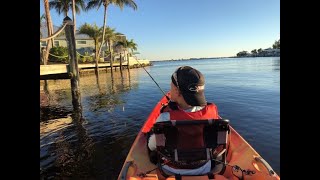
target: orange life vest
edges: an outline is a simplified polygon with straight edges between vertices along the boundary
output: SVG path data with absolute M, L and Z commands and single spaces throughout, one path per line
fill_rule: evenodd
M 187 112 L 180 109 L 176 110 L 169 110 L 170 116 L 170 120 L 200 120 L 213 119 L 217 119 L 219 118 L 217 106 L 215 104 L 211 103 L 207 103 L 207 105 L 202 109 L 198 111 L 194 112 Z

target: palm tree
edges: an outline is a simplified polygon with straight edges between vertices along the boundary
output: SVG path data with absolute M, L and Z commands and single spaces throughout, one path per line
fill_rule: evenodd
M 274 41 L 276 42 L 272 45 L 273 49 L 280 49 L 280 38 L 278 41 Z
M 106 29 L 107 11 L 108 6 L 111 4 L 118 6 L 122 10 L 124 6 L 132 7 L 135 11 L 137 8 L 137 7 L 136 3 L 132 0 L 87 0 L 89 1 L 86 8 L 88 10 L 96 7 L 99 9 L 103 3 L 104 9 L 104 18 L 103 29 L 102 38 L 102 42 L 104 42 L 105 37 L 104 39 Z M 99 56 L 102 48 L 103 43 L 102 43 L 99 49 L 98 55 L 99 53 Z
M 122 50 L 127 51 L 127 49 L 130 49 L 131 50 L 131 54 L 133 54 L 133 50 L 137 50 L 137 45 L 132 38 L 130 41 L 126 40 L 118 41 L 116 44 L 116 46 L 120 46 L 121 48 L 125 48 Z
M 89 37 L 93 38 L 95 45 L 95 61 L 96 71 L 98 74 L 98 64 L 99 54 L 97 53 L 98 51 L 98 47 L 99 39 L 101 36 L 101 28 L 100 28 L 95 24 L 91 25 L 86 23 L 79 27 L 79 33 L 88 35 Z
M 132 43 L 130 42 L 125 39 L 121 39 L 123 38 L 120 39 L 118 39 L 118 40 L 115 45 L 115 47 L 119 48 L 121 52 L 122 49 L 124 54 L 123 59 L 125 55 L 127 50 L 129 47 L 129 43 Z M 120 52 L 120 69 L 122 69 L 122 57 Z M 119 38 L 122 36 L 120 36 L 118 35 Z M 133 44 L 133 39 L 132 42 Z M 129 60 L 129 57 L 128 58 Z
M 40 28 L 42 23 L 45 19 L 46 20 L 45 14 L 42 14 L 40 17 Z
M 122 55 L 121 50 L 123 50 L 125 55 L 125 50 L 127 48 L 127 44 L 125 39 L 124 41 L 120 41 L 116 42 L 115 47 L 121 49 L 118 51 L 120 51 L 119 55 L 120 53 L 120 70 L 122 70 Z
M 133 55 L 133 50 L 137 51 L 135 50 L 137 50 L 137 46 L 138 46 L 134 41 L 132 38 L 130 41 L 127 41 L 127 46 L 131 51 L 131 55 Z M 127 58 L 128 60 L 128 66 L 129 64 L 129 53 Z
M 105 41 L 108 47 L 110 55 L 110 60 L 111 72 L 113 68 L 113 43 L 116 39 L 117 37 L 115 33 L 115 28 L 113 28 L 107 27 L 105 33 L 106 40 Z
M 40 38 L 42 38 L 42 36 L 43 36 L 41 31 L 42 23 L 45 19 L 45 14 L 42 14 L 40 17 Z
M 70 9 L 72 9 L 73 19 L 74 25 L 74 29 L 76 33 L 76 26 L 75 13 L 79 14 L 80 13 L 80 9 L 82 10 L 86 10 L 86 6 L 84 0 L 53 0 L 49 3 L 50 5 L 50 9 L 54 9 L 58 12 L 59 16 L 61 13 L 64 13 L 64 16 L 68 16 L 67 15 Z
M 49 0 L 44 0 L 45 13 L 45 17 L 47 24 L 48 33 L 48 37 L 52 35 L 53 33 L 53 27 L 50 13 L 49 6 Z M 49 39 L 47 42 L 46 51 L 48 53 L 45 53 L 44 59 L 44 63 L 46 66 L 48 59 L 49 54 L 48 52 L 50 51 L 51 45 L 53 48 L 53 39 Z
M 75 0 L 72 0 L 72 18 L 73 16 L 72 20 L 73 18 L 74 28 L 74 34 L 76 34 L 76 16 L 75 18 L 76 10 L 76 5 Z M 85 4 L 82 9 L 85 10 Z
M 252 56 L 256 56 L 257 55 L 257 51 L 258 50 L 254 49 L 251 51 L 252 55 Z
M 137 46 L 138 46 L 134 41 L 132 38 L 130 41 L 127 41 L 127 45 L 129 49 L 130 49 L 132 54 L 133 54 L 133 50 L 137 51 L 135 50 L 137 50 Z

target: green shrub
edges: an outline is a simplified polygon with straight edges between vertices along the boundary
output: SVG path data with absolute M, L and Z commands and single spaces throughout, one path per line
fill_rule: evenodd
M 50 49 L 49 60 L 49 61 L 53 62 L 68 63 L 69 60 L 68 55 L 68 48 L 66 47 L 59 46 L 57 47 L 53 47 Z
M 89 63 L 93 62 L 93 57 L 91 56 L 90 55 L 88 52 L 86 52 L 82 55 L 78 54 L 78 57 L 79 63 Z

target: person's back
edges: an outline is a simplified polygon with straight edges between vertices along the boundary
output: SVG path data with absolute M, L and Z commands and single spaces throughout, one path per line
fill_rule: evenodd
M 212 103 L 207 103 L 204 94 L 204 87 L 205 83 L 204 76 L 197 70 L 189 66 L 182 66 L 175 71 L 171 77 L 170 103 L 162 108 L 161 113 L 156 123 L 166 122 L 191 121 L 215 119 L 219 119 L 218 111 L 216 105 Z M 203 140 L 203 126 L 195 125 L 185 125 L 180 127 L 176 127 L 177 135 L 173 138 L 177 138 L 175 143 L 177 143 L 175 147 L 180 150 L 187 149 L 187 150 L 199 148 L 204 148 L 205 144 Z M 205 174 L 211 170 L 211 161 L 207 161 L 204 163 L 196 165 L 186 168 L 168 164 L 164 165 L 163 168 L 166 172 L 168 174 L 194 175 Z M 152 133 L 148 141 L 148 147 L 151 154 L 155 154 L 152 152 L 157 152 L 157 148 L 161 140 L 160 136 L 156 136 Z

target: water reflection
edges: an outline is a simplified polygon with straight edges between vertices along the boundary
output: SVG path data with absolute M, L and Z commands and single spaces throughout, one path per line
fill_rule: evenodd
M 94 112 L 99 110 L 100 111 L 104 111 L 111 112 L 117 106 L 124 103 L 121 99 L 121 96 L 117 94 L 95 94 L 97 95 L 90 96 L 87 103 L 90 111 Z
M 83 125 L 85 120 L 82 116 L 82 112 L 73 112 L 73 114 L 67 118 L 54 119 L 49 122 L 45 123 L 40 123 L 40 175 L 42 178 L 59 177 L 79 177 L 84 178 L 88 177 L 88 170 L 90 167 L 90 160 L 92 155 L 94 151 L 92 149 L 94 145 L 93 140 L 88 134 L 86 130 Z M 51 152 L 50 154 L 47 152 Z
M 64 102 L 65 97 L 70 97 L 71 95 L 71 91 L 60 90 L 56 90 L 56 86 L 51 86 L 53 85 L 51 84 L 55 82 L 55 80 L 45 80 L 42 82 L 40 82 L 40 121 L 46 121 L 54 119 L 65 118 L 67 118 L 68 115 L 72 113 L 73 109 L 72 108 L 72 104 L 71 99 L 68 106 L 68 104 L 64 104 L 65 100 Z M 41 88 L 42 86 L 43 88 L 42 90 Z
M 125 102 L 123 94 L 128 92 L 132 88 L 130 71 L 115 72 L 105 73 L 87 75 L 80 78 L 80 86 L 83 111 L 77 112 L 73 110 L 70 86 L 70 80 L 52 80 L 40 81 L 40 179 L 67 179 L 71 178 L 80 179 L 116 179 L 117 172 L 121 167 L 128 149 L 129 144 L 132 143 L 134 137 L 131 132 L 128 135 L 129 123 L 127 118 L 121 118 L 120 113 L 114 110 L 118 107 L 124 110 L 124 106 Z M 122 156 L 113 157 L 114 152 L 118 152 Z M 133 78 L 137 78 L 135 72 Z M 138 87 L 136 83 L 133 87 Z
M 130 90 L 131 88 L 131 81 L 130 72 L 130 68 L 128 68 L 128 74 L 127 72 L 128 76 L 129 88 Z
M 98 90 L 99 90 L 99 94 L 103 95 L 104 94 L 100 84 L 100 80 L 99 75 L 100 77 L 99 73 L 95 73 L 96 78 L 96 82 Z
M 272 70 L 275 71 L 280 71 L 280 58 L 276 58 L 272 60 Z
M 42 99 L 40 112 L 41 116 L 40 127 L 40 169 L 41 179 L 116 179 L 136 135 L 139 131 L 151 110 L 161 97 L 159 90 L 143 69 L 132 69 L 129 71 L 123 70 L 121 75 L 120 71 L 101 72 L 98 79 L 94 74 L 80 77 L 80 85 L 83 110 L 83 119 L 74 122 L 72 102 L 70 87 L 70 80 L 47 80 L 48 93 L 44 89 L 44 81 L 40 81 L 40 92 Z M 280 175 L 279 114 L 279 73 L 272 68 L 280 65 L 279 61 L 268 58 L 240 59 L 224 60 L 201 60 L 187 61 L 188 65 L 201 69 L 207 80 L 207 99 L 216 103 L 220 109 L 221 115 L 231 119 L 232 125 L 259 153 L 273 168 Z M 157 81 L 163 89 L 169 89 L 168 81 L 172 72 L 169 67 L 185 65 L 186 61 L 177 62 L 159 62 L 159 66 L 150 67 Z
M 44 80 L 44 87 L 43 88 L 45 93 L 48 94 L 49 94 L 48 81 L 46 80 Z
M 48 84 L 48 80 L 44 80 L 43 85 L 43 90 L 40 94 L 40 105 L 45 106 L 47 106 L 53 99 L 52 100 L 53 95 L 50 93 Z M 41 84 L 40 85 L 41 87 Z
M 120 70 L 121 78 L 121 87 L 122 85 L 121 89 L 124 89 L 124 81 L 123 72 L 124 71 Z
M 115 83 L 114 82 L 114 78 L 113 71 L 111 71 L 110 75 L 111 73 L 111 93 L 116 93 L 116 90 L 114 85 Z
M 40 107 L 40 122 L 43 121 L 47 121 L 52 119 L 61 118 L 65 118 L 72 113 L 72 109 L 69 109 L 65 107 L 57 106 L 42 106 L 44 107 Z

